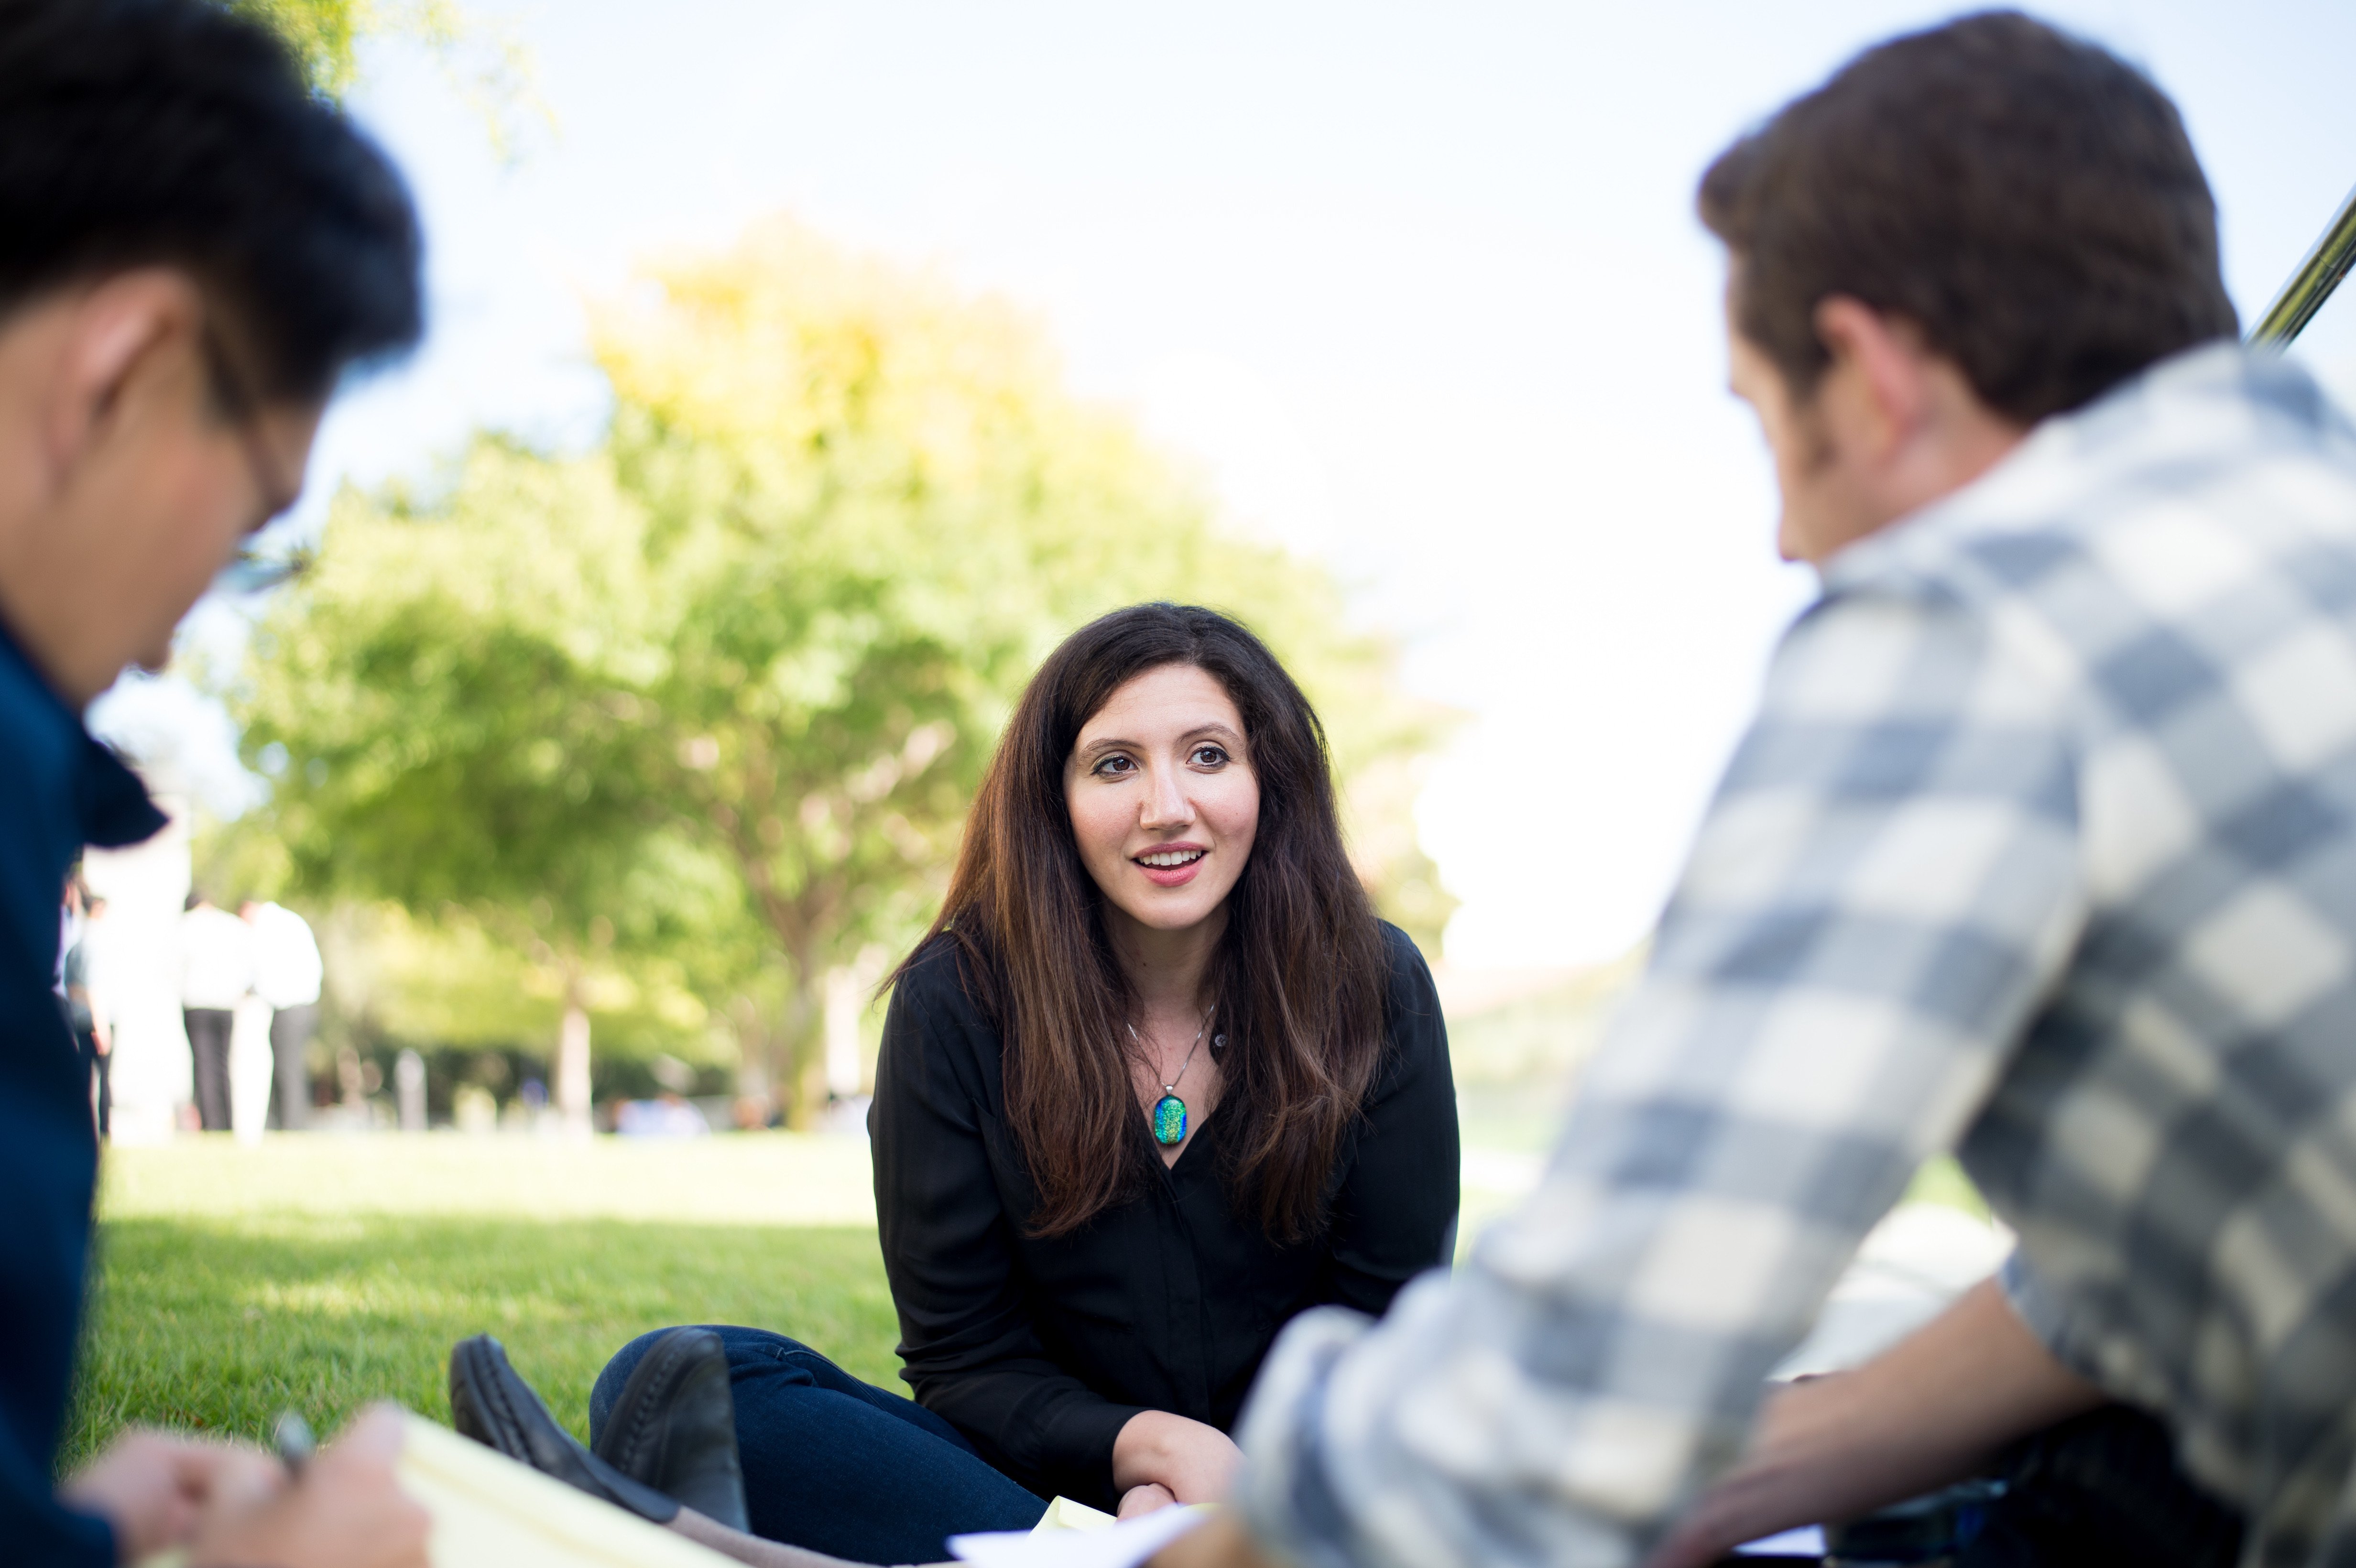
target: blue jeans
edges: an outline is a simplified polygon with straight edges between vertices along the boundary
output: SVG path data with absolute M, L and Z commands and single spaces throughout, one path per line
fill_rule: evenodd
M 894 1564 L 938 1563 L 949 1558 L 946 1537 L 964 1532 L 1030 1529 L 1043 1517 L 1047 1504 L 991 1467 L 949 1423 L 909 1400 L 858 1381 L 797 1340 L 760 1329 L 714 1325 L 726 1348 L 750 1526 L 758 1536 L 860 1563 Z M 631 1372 L 658 1334 L 649 1333 L 627 1344 L 603 1370 L 591 1393 L 590 1425 L 594 1442 Z
M 2000 1455 L 1994 1472 L 2009 1488 L 1988 1510 L 1986 1530 L 1954 1558 L 1958 1568 L 2232 1568 L 2239 1561 L 2244 1521 L 2239 1511 L 2201 1490 L 2179 1467 L 2169 1430 L 2154 1416 L 2114 1404 L 2076 1417 L 2020 1440 Z

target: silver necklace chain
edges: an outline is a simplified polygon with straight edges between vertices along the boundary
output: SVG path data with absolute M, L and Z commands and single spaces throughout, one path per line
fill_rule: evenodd
M 1209 1014 L 1206 1012 L 1179 1072 L 1173 1080 L 1162 1084 L 1166 1094 L 1174 1094 L 1177 1083 L 1183 1080 L 1185 1072 L 1189 1069 L 1207 1029 Z M 1144 1049 L 1143 1042 L 1131 1023 L 1125 1025 L 1133 1040 Z

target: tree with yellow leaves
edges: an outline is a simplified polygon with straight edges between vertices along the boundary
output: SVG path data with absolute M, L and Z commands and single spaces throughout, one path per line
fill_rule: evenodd
M 679 944 L 742 955 L 747 944 L 715 929 L 710 876 L 722 875 L 790 982 L 771 1009 L 712 1001 L 735 1021 L 749 1084 L 770 1075 L 804 1123 L 824 1099 L 815 1028 L 824 980 L 873 944 L 905 944 L 935 908 L 978 775 L 1022 682 L 1063 635 L 1104 609 L 1154 597 L 1220 605 L 1260 630 L 1324 709 L 1344 782 L 1366 782 L 1386 819 L 1358 824 L 1376 894 L 1429 941 L 1447 908 L 1402 816 L 1401 771 L 1436 738 L 1436 714 L 1399 696 L 1386 644 L 1346 628 L 1339 590 L 1323 568 L 1215 530 L 1204 502 L 1119 419 L 1070 398 L 1040 332 L 1006 306 L 837 250 L 794 224 L 761 226 L 733 251 L 654 267 L 643 290 L 597 317 L 597 352 L 616 400 L 609 435 L 593 455 L 558 460 L 479 441 L 448 496 L 430 505 L 348 495 L 335 510 L 317 571 L 266 625 L 244 710 L 250 747 L 283 746 L 290 762 L 272 809 L 302 880 L 316 889 L 491 911 L 578 968 Z M 662 877 L 693 885 L 698 917 L 682 913 Z

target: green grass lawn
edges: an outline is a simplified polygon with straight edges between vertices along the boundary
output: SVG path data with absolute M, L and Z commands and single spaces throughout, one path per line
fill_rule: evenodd
M 448 1347 L 469 1333 L 493 1332 L 558 1415 L 585 1437 L 587 1392 L 605 1360 L 637 1332 L 680 1322 L 728 1321 L 773 1328 L 818 1346 L 856 1375 L 897 1390 L 896 1326 L 877 1253 L 866 1146 L 861 1140 L 769 1134 L 660 1143 L 600 1139 L 589 1144 L 442 1136 L 273 1136 L 251 1148 L 220 1136 L 184 1138 L 166 1147 L 109 1150 L 102 1185 L 93 1311 L 64 1462 L 70 1467 L 130 1422 L 261 1437 L 282 1409 L 297 1408 L 324 1434 L 366 1401 L 387 1396 L 445 1422 Z M 1475 1139 L 1513 1145 L 1497 1191 L 1468 1169 L 1467 1231 L 1535 1176 L 1534 1136 L 1500 1140 L 1477 1115 L 1467 1126 Z
M 274 1136 L 252 1148 L 212 1136 L 157 1148 L 110 1150 L 105 1164 L 91 1324 L 63 1464 L 70 1468 L 130 1422 L 260 1438 L 281 1410 L 296 1408 L 325 1434 L 367 1401 L 386 1396 L 446 1423 L 446 1353 L 458 1338 L 494 1333 L 561 1418 L 585 1438 L 587 1392 L 605 1360 L 637 1333 L 678 1322 L 737 1322 L 775 1328 L 816 1345 L 860 1378 L 897 1389 L 896 1327 L 876 1247 L 866 1147 L 860 1140 L 753 1134 L 674 1144 L 437 1136 Z M 1525 1090 L 1466 1093 L 1463 1243 L 1533 1181 L 1560 1112 L 1559 1094 Z M 1978 1198 L 1950 1161 L 1927 1166 L 1910 1198 L 1976 1210 Z
M 466 1334 L 493 1332 L 561 1417 L 585 1437 L 587 1392 L 606 1358 L 637 1332 L 678 1322 L 730 1321 L 773 1327 L 820 1347 L 857 1375 L 897 1388 L 896 1328 L 866 1207 L 865 1148 L 854 1141 L 764 1137 L 715 1139 L 690 1147 L 433 1137 L 275 1139 L 252 1150 L 211 1138 L 109 1154 L 90 1335 L 64 1463 L 70 1468 L 129 1422 L 261 1438 L 279 1410 L 298 1408 L 324 1433 L 369 1400 L 387 1396 L 445 1422 L 447 1349 Z M 815 1216 L 854 1223 L 797 1223 Z

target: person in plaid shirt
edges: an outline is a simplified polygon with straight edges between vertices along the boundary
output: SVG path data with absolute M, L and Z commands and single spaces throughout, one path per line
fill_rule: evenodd
M 2173 107 L 2151 83 L 2102 49 L 2012 13 L 1972 17 L 1872 49 L 1723 155 L 1701 185 L 1702 219 L 1728 246 L 1732 386 L 1760 414 L 1784 499 L 1780 547 L 1820 570 L 1823 595 L 1789 631 L 1657 935 L 1648 971 L 1591 1069 L 1539 1190 L 1484 1233 L 1463 1267 L 1412 1285 L 1380 1324 L 1327 1309 L 1298 1318 L 1272 1352 L 1241 1433 L 1248 1462 L 1234 1515 L 1165 1549 L 1163 1565 L 1270 1560 L 1312 1564 L 1696 1563 L 1768 1529 L 1854 1515 L 1976 1472 L 2014 1443 L 2021 1509 L 2090 1471 L 2054 1435 L 2144 1422 L 2158 1453 L 2110 1501 L 2127 1535 L 2012 1533 L 2010 1561 L 2356 1563 L 2356 437 L 2300 369 L 2234 344 L 2208 189 Z M 1927 1156 L 1954 1148 L 2019 1241 L 2006 1272 L 1867 1369 L 1762 1399 L 1859 1242 Z

